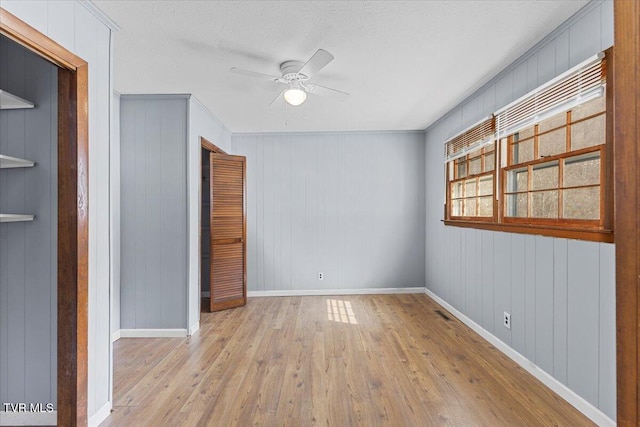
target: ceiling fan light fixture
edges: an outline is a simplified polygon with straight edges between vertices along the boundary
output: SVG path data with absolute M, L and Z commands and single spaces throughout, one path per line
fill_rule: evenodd
M 299 88 L 292 87 L 284 92 L 284 98 L 287 103 L 293 106 L 298 106 L 305 102 L 307 95 L 305 91 Z

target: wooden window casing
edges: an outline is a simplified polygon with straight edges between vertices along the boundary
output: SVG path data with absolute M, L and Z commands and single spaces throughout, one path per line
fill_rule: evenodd
M 495 141 L 460 158 L 447 162 L 447 175 L 448 179 L 447 188 L 447 197 L 448 201 L 447 218 L 471 221 L 494 222 L 496 218 L 497 208 L 495 193 L 495 178 L 496 158 Z M 486 208 L 486 204 L 490 204 L 490 208 Z M 472 167 L 473 163 L 479 164 Z M 485 208 L 481 207 L 484 202 Z M 473 205 L 473 209 L 468 208 Z
M 497 165 L 496 159 L 497 155 L 496 144 L 494 140 L 495 128 L 495 117 L 491 116 L 486 118 L 450 139 L 445 144 L 446 197 L 445 212 L 445 218 L 461 221 L 490 222 L 495 222 L 497 213 L 497 207 L 495 195 L 496 183 L 495 173 Z M 486 185 L 490 178 L 491 184 Z
M 575 121 L 571 121 L 571 110 L 554 117 L 565 116 L 565 124 L 541 131 L 539 123 L 533 126 L 533 135 L 523 140 L 515 140 L 518 133 L 510 135 L 506 138 L 508 146 L 507 166 L 501 169 L 502 177 L 500 182 L 502 187 L 501 210 L 503 222 L 508 223 L 547 225 L 600 229 L 604 228 L 605 204 L 604 166 L 607 160 L 605 152 L 606 135 L 602 135 L 602 140 L 595 144 L 576 149 L 570 144 L 574 126 L 605 118 L 606 109 Z M 580 218 L 565 212 L 565 197 L 572 192 L 597 189 L 598 193 L 597 216 L 593 212 Z M 597 161 L 597 183 L 593 180 L 580 183 L 566 183 L 565 166 L 581 161 L 585 163 Z M 541 154 L 541 138 L 555 133 L 564 133 L 564 150 L 549 156 Z M 533 212 L 535 205 L 533 201 L 535 196 L 555 196 L 555 215 L 547 217 L 537 215 Z M 535 188 L 533 181 L 534 172 L 546 169 L 557 170 L 555 185 L 544 185 L 540 188 Z M 514 156 L 518 145 L 529 142 L 532 146 L 533 159 L 518 163 Z M 526 189 L 513 189 L 507 188 L 512 176 L 520 171 L 526 175 Z M 509 214 L 509 208 L 515 207 L 509 203 L 511 199 L 526 199 L 526 215 Z
M 613 88 L 606 89 L 607 67 L 611 67 L 612 53 L 610 48 L 599 62 L 592 63 L 577 72 L 578 78 L 573 75 L 553 85 L 543 85 L 535 94 L 525 96 L 512 107 L 496 113 L 495 171 L 476 175 L 476 179 L 493 174 L 495 207 L 493 217 L 455 215 L 460 212 L 454 204 L 461 197 L 454 197 L 453 185 L 470 177 L 459 176 L 459 164 L 467 165 L 473 156 L 469 154 L 447 162 L 446 181 L 445 224 L 455 226 L 606 242 L 613 242 L 613 150 L 612 146 L 613 128 Z M 584 89 L 592 99 L 569 109 L 562 107 L 562 93 L 574 95 Z M 539 99 L 542 106 L 560 107 L 557 114 L 541 114 L 541 121 L 537 119 L 539 105 L 531 99 Z M 533 182 L 534 171 L 537 177 L 544 175 L 557 176 L 557 181 L 551 185 L 538 178 Z M 521 112 L 527 107 L 534 116 L 529 118 Z M 600 135 L 596 141 L 588 141 L 594 131 Z M 514 182 L 518 170 L 524 172 L 519 182 Z M 598 199 L 597 206 L 587 201 Z M 518 200 L 521 206 L 514 208 L 514 202 Z M 578 197 L 585 192 L 589 197 Z M 508 131 L 509 126 L 517 131 Z M 581 176 L 587 177 L 580 183 Z M 447 148 L 447 156 L 452 155 Z M 585 85 L 578 89 L 577 84 Z

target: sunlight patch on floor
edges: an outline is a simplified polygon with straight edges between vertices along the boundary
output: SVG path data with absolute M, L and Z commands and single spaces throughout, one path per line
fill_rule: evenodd
M 350 301 L 339 300 L 331 299 L 327 299 L 327 309 L 328 319 L 331 321 L 350 324 L 357 324 L 357 321 L 351 305 Z

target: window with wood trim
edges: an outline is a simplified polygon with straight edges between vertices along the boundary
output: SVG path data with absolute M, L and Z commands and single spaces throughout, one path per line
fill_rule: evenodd
M 612 186 L 611 123 L 608 107 L 612 101 L 606 90 L 607 63 L 611 55 L 600 54 L 586 61 L 495 113 L 495 142 L 483 142 L 481 147 L 476 143 L 467 144 L 466 152 L 457 139 L 475 130 L 470 130 L 447 142 L 447 196 L 444 222 L 451 224 L 493 229 L 604 241 L 613 241 L 612 226 Z
M 508 146 L 507 166 L 503 168 L 504 218 L 505 222 L 533 224 L 570 224 L 583 227 L 603 227 L 604 194 L 602 184 L 606 137 L 606 104 L 604 95 L 568 111 L 555 115 L 532 126 L 512 134 L 503 140 Z
M 446 144 L 447 162 L 447 218 L 480 221 L 493 221 L 496 213 L 495 184 L 496 154 L 496 145 L 494 139 L 494 122 L 493 117 L 489 117 L 457 136 L 451 139 Z

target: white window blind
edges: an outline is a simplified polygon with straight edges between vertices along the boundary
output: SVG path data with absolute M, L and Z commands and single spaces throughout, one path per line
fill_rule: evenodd
M 445 163 L 464 156 L 469 152 L 477 149 L 493 141 L 495 130 L 493 116 L 489 116 L 458 134 L 445 142 Z
M 509 135 L 517 131 L 541 121 L 551 116 L 568 110 L 578 105 L 603 94 L 605 81 L 605 73 L 604 54 L 600 53 L 578 65 L 501 109 L 495 113 L 497 133 L 499 138 Z

